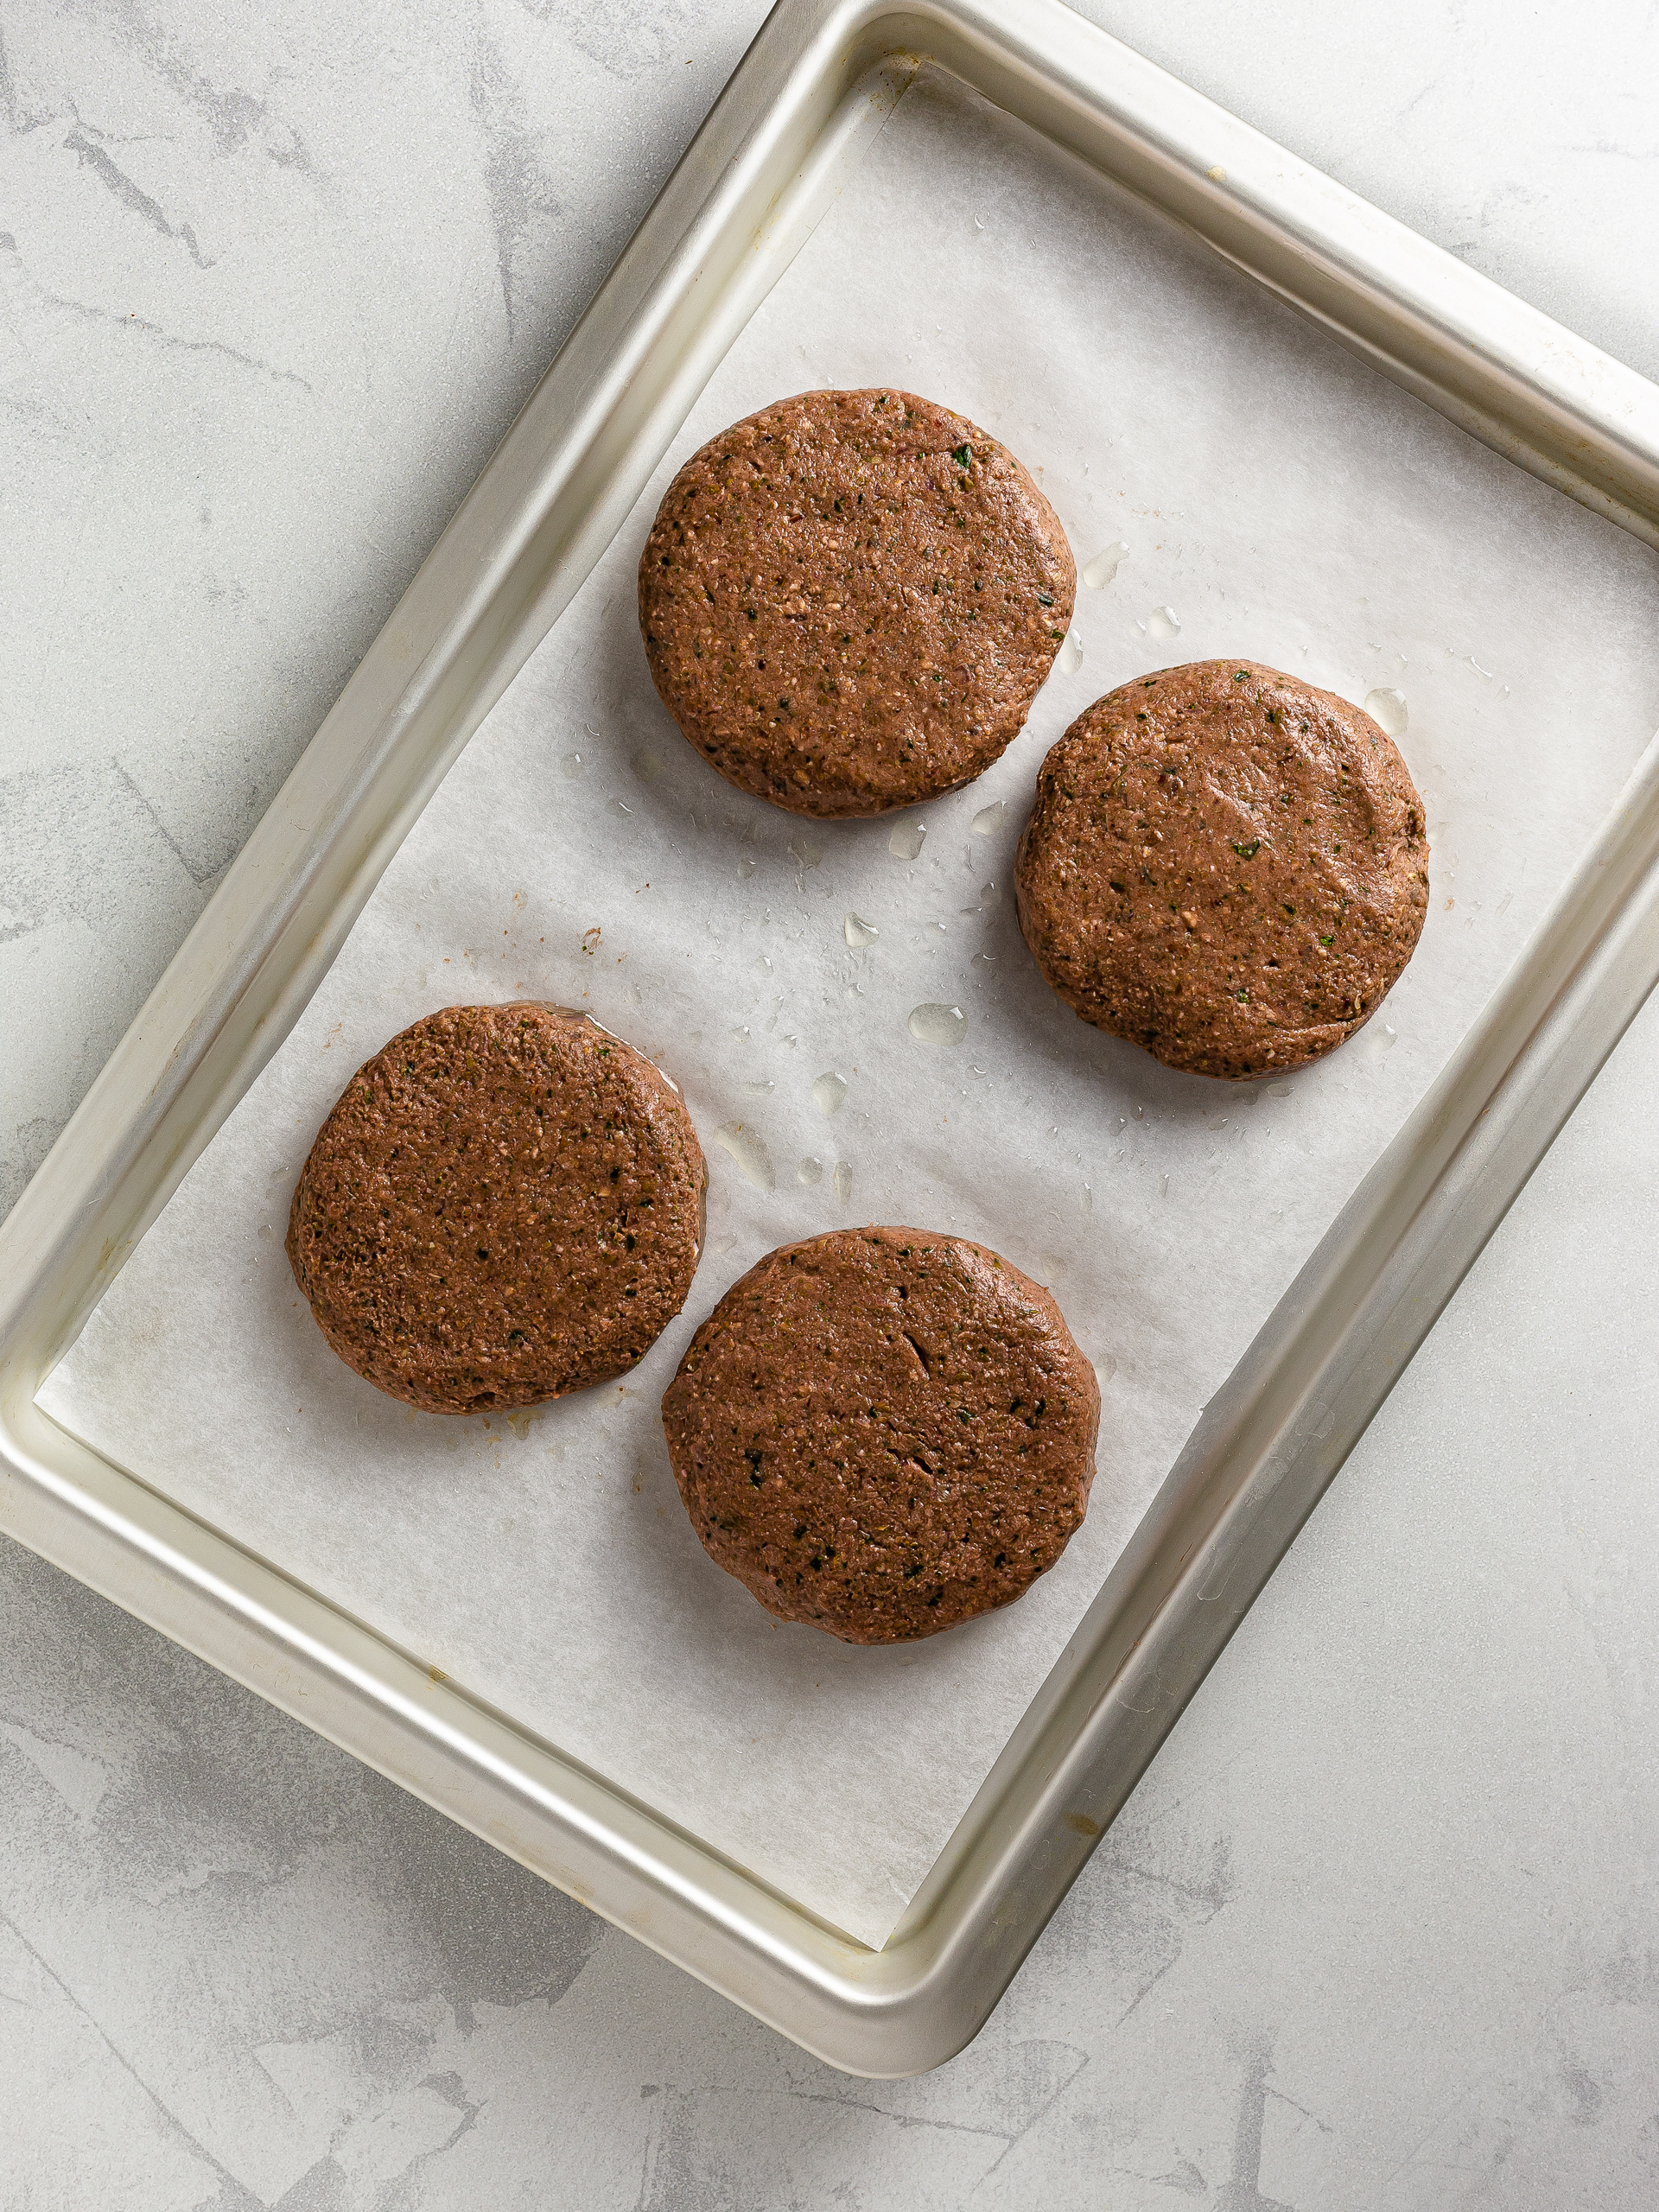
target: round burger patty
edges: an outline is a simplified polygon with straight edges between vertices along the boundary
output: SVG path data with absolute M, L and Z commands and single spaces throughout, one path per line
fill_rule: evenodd
M 611 1378 L 635 1364 L 686 1300 L 698 1258 L 707 1171 L 679 1092 L 646 1058 L 582 1015 L 537 1003 L 447 1007 L 404 1030 L 354 1075 L 319 1131 L 295 1191 L 286 1245 L 292 1268 L 332 1349 L 352 1368 L 390 1395 L 435 1413 L 531 1406 Z
M 1213 661 L 1171 669 L 1118 688 L 1081 715 L 1046 758 L 1015 866 L 1020 927 L 1047 982 L 1085 1020 L 1139 1045 L 1173 1068 L 1246 1080 L 1294 1068 L 1334 1049 L 1368 1020 L 1411 957 L 1427 911 L 1427 856 L 1423 807 L 1398 749 L 1373 720 L 1346 701 L 1253 662 Z
M 1057 517 L 1026 469 L 995 440 L 949 409 L 900 391 L 812 391 L 774 404 L 720 434 L 685 463 L 665 493 L 640 560 L 639 616 L 652 674 L 663 701 L 687 737 L 730 783 L 798 813 L 825 817 L 875 816 L 950 791 L 984 772 L 1019 731 L 1067 629 L 1076 587 L 1073 560 Z
M 1055 1561 L 1084 1520 L 1093 1471 L 1100 1398 L 1096 1378 L 1049 1294 L 994 1253 L 957 1238 L 904 1227 L 837 1231 L 775 1250 L 734 1285 L 698 1331 L 664 1401 L 663 1419 L 676 1478 L 694 1527 L 712 1557 L 782 1620 L 812 1624 L 851 1643 L 875 1643 L 918 1638 L 1014 1600 Z

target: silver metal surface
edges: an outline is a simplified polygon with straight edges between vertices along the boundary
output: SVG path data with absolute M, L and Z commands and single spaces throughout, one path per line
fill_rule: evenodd
M 1344 1458 L 1659 975 L 1659 764 L 1650 756 L 1496 1001 L 1321 1243 L 1216 1402 L 890 1943 L 872 1955 L 54 1427 L 34 1395 L 133 1245 L 298 1016 L 395 849 L 455 754 L 570 598 L 632 505 L 708 377 L 925 57 L 1185 224 L 1238 267 L 1498 450 L 1653 543 L 1659 543 L 1659 391 L 1401 227 L 1071 14 L 1058 0 L 783 0 L 578 327 L 418 575 L 0 1235 L 0 1526 L 529 1865 L 836 2065 L 891 2075 L 937 2065 L 970 2038 Z

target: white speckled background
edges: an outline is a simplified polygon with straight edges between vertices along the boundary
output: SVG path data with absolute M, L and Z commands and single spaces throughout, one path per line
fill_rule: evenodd
M 1652 1090 L 1659 1024 L 1643 1018 L 1482 1262 L 970 2053 L 918 2084 L 857 2085 L 817 2066 L 493 1855 L 25 1554 L 4 1553 L 0 1676 L 0 2031 L 12 2105 L 0 2145 L 0 2199 L 29 2206 L 816 2206 L 1622 2207 L 1648 2201 L 1659 2155 L 1659 1983 L 1652 1970 L 1654 1644 Z M 435 7 L 413 19 L 316 7 L 215 10 L 164 4 L 0 11 L 0 436 L 5 440 L 0 1081 L 10 1188 L 20 1186 L 721 81 L 756 18 L 746 9 Z M 1586 24 L 1409 6 L 1354 22 L 1281 0 L 1257 12 L 1126 5 L 1110 27 L 1637 365 L 1659 372 L 1659 324 L 1645 271 L 1658 204 L 1651 14 L 1614 4 Z

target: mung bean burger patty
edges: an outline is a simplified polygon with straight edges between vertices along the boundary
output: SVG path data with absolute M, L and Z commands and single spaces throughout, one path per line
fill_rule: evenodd
M 1100 1401 L 1097 1382 L 1050 1294 L 995 1254 L 957 1238 L 903 1227 L 832 1232 L 772 1251 L 729 1290 L 696 1333 L 664 1400 L 664 1423 L 675 1475 L 695 1529 L 713 1558 L 780 1619 L 813 1624 L 851 1643 L 870 1644 L 918 1638 L 1014 1601 L 1056 1561 L 1084 1519 L 1091 1483 Z
M 447 1007 L 404 1030 L 356 1072 L 321 1127 L 301 1174 L 291 1207 L 286 1249 L 295 1274 L 331 1347 L 349 1366 L 388 1394 L 432 1412 L 461 1413 L 533 1405 L 613 1377 L 635 1364 L 685 1301 L 700 1252 L 707 1171 L 679 1092 L 644 1056 L 582 1014 L 537 1003 Z
M 1135 1043 L 1174 1068 L 1245 1080 L 1293 1070 L 1336 1048 L 1368 1020 L 1406 966 L 1424 925 L 1428 885 L 1423 806 L 1396 746 L 1371 718 L 1344 699 L 1250 661 L 1214 661 L 1170 669 L 1119 687 L 1081 715 L 1046 757 L 1015 862 L 1020 928 L 1047 982 L 1084 1020 Z
M 1073 559 L 1057 517 L 1026 468 L 996 441 L 953 410 L 900 391 L 815 391 L 776 404 L 723 431 L 688 460 L 665 493 L 640 560 L 638 607 L 652 675 L 664 704 L 690 742 L 734 785 L 797 813 L 823 817 L 874 816 L 942 794 L 982 773 L 1019 732 L 1066 632 L 1076 588 Z

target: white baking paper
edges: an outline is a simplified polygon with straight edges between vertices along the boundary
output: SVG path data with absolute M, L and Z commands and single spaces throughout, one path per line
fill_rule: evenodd
M 428 807 L 302 1020 L 151 1229 L 41 1395 L 65 1427 L 842 1928 L 878 1946 L 924 1877 L 1212 1394 L 1521 947 L 1659 721 L 1653 554 L 1465 438 L 1153 217 L 960 92 L 932 81 L 911 92 L 853 182 L 734 349 L 617 543 Z M 1125 546 L 1110 583 L 1079 588 L 1074 642 L 1019 742 L 975 786 L 894 823 L 802 823 L 734 792 L 679 738 L 652 691 L 635 622 L 634 571 L 644 532 L 673 467 L 716 429 L 777 397 L 817 384 L 913 387 L 968 413 L 1035 468 L 1084 564 Z M 669 1474 L 657 1408 L 693 1328 L 735 1277 L 779 1242 L 871 1220 L 952 1229 L 992 1244 L 1052 1288 L 1103 1382 L 1099 1470 L 1087 1524 L 1059 1565 L 1015 1607 L 914 1646 L 870 1651 L 774 1622 L 700 1550 Z M 1008 892 L 1013 850 L 1041 754 L 1090 700 L 1142 670 L 1225 653 L 1259 658 L 1358 700 L 1385 688 L 1408 702 L 1403 750 L 1428 806 L 1433 906 L 1411 968 L 1367 1032 L 1330 1060 L 1264 1088 L 1185 1078 L 1078 1022 L 1044 987 L 1020 941 Z M 711 1165 L 708 1244 L 686 1313 L 624 1382 L 526 1416 L 457 1421 L 410 1412 L 345 1370 L 298 1300 L 282 1249 L 289 1194 L 317 1124 L 353 1069 L 401 1027 L 443 1003 L 532 996 L 584 1007 L 657 1058 L 683 1088 Z M 918 1042 L 907 1017 L 925 1003 L 963 1010 L 959 1045 Z M 833 1115 L 813 1103 L 826 1072 L 847 1084 Z

